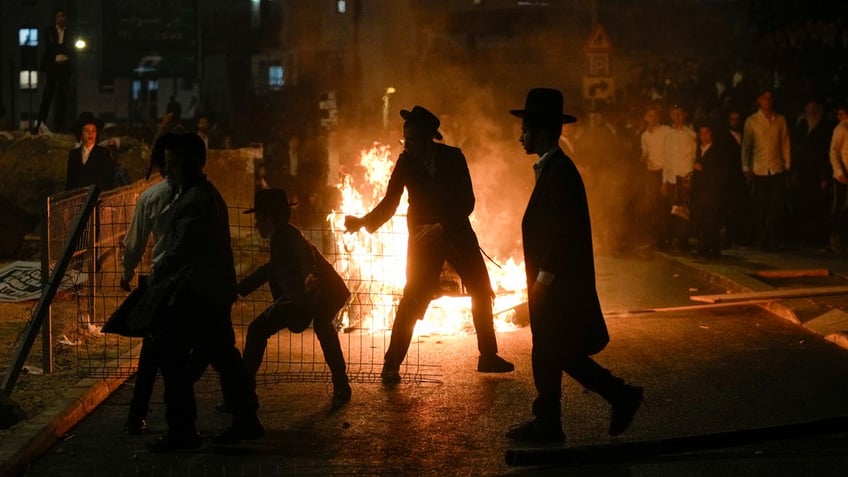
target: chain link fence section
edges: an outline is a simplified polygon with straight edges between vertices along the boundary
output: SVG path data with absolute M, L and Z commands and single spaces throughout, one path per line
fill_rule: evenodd
M 138 196 L 152 182 L 140 181 L 131 185 L 102 193 L 96 210 L 75 250 L 64 280 L 68 283 L 51 304 L 57 360 L 73 349 L 79 378 L 129 376 L 135 372 L 140 339 L 101 333 L 100 329 L 127 295 L 120 287 L 122 243 L 133 215 Z M 326 214 L 295 214 L 295 223 L 307 238 L 313 241 L 348 283 L 353 296 L 335 319 L 351 382 L 379 382 L 384 353 L 388 346 L 391 326 L 402 289 L 398 277 L 404 277 L 406 235 L 405 216 L 396 216 L 378 232 L 385 240 L 365 249 L 346 245 L 344 232 L 335 228 Z M 257 379 L 258 384 L 285 382 L 329 382 L 331 377 L 318 342 L 311 327 L 298 335 L 284 330 L 271 337 Z M 237 276 L 240 280 L 270 259 L 268 242 L 260 237 L 254 225 L 254 216 L 242 213 L 252 205 L 237 199 L 229 208 L 232 244 Z M 48 199 L 48 259 L 51 264 L 56 262 L 85 195 L 83 189 L 53 196 Z M 240 298 L 231 311 L 238 346 L 242 349 L 248 324 L 273 302 L 269 288 L 265 285 L 247 297 Z M 405 383 L 439 382 L 439 367 L 420 363 L 418 339 L 415 339 L 401 371 Z M 149 246 L 136 274 L 150 272 Z M 399 249 L 386 243 L 403 244 Z M 392 284 L 383 280 L 391 275 Z

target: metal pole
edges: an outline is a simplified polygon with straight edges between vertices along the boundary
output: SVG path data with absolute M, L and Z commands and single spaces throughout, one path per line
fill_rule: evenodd
M 41 268 L 42 294 L 46 291 L 48 285 L 49 265 L 50 260 L 49 253 L 49 228 L 48 224 L 49 212 L 49 197 L 42 211 L 41 226 L 40 248 Z M 45 374 L 53 374 L 53 349 L 52 326 L 52 303 L 48 307 L 42 329 L 42 369 Z
M 598 0 L 591 0 L 591 20 L 590 31 L 594 30 L 594 29 L 598 22 L 597 1 Z

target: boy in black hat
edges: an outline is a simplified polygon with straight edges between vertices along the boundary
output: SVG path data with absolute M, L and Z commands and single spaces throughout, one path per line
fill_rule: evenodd
M 95 185 L 104 190 L 112 189 L 115 184 L 115 162 L 109 149 L 98 145 L 99 134 L 103 126 L 102 122 L 91 112 L 82 112 L 79 117 L 76 124 L 76 132 L 80 145 L 69 152 L 67 166 L 66 185 L 65 190 L 70 190 L 91 185 Z
M 286 327 L 294 333 L 301 333 L 312 323 L 331 373 L 334 388 L 332 397 L 335 404 L 343 404 L 351 399 L 351 390 L 346 373 L 346 366 L 339 339 L 333 324 L 334 319 L 351 295 L 342 278 L 311 242 L 294 226 L 288 222 L 291 216 L 290 205 L 285 191 L 281 189 L 267 189 L 256 192 L 254 206 L 244 213 L 255 213 L 256 226 L 261 236 L 270 241 L 270 261 L 242 280 L 237 287 L 239 295 L 245 296 L 268 282 L 275 302 L 252 321 L 248 328 L 243 356 L 250 373 L 255 376 L 261 364 L 268 338 Z
M 348 232 L 357 231 L 364 226 L 369 232 L 374 232 L 394 215 L 405 187 L 409 196 L 407 219 L 409 234 L 407 260 L 407 282 L 394 320 L 389 348 L 386 353 L 381 378 L 384 384 L 400 383 L 399 367 L 407 355 L 417 320 L 422 319 L 438 285 L 441 271 L 445 260 L 456 270 L 472 298 L 472 313 L 480 354 L 477 368 L 479 372 L 502 373 L 514 371 L 514 365 L 499 356 L 493 322 L 492 307 L 494 293 L 475 233 L 468 218 L 474 208 L 475 199 L 466 160 L 460 149 L 432 141 L 443 139 L 438 130 L 441 121 L 432 113 L 419 105 L 410 110 L 402 110 L 404 142 L 404 150 L 398 158 L 388 184 L 385 197 L 372 211 L 363 217 L 347 216 L 344 224 Z

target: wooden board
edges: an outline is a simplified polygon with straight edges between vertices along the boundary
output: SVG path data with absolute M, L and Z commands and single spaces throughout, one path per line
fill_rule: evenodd
M 728 294 L 706 295 L 700 295 L 690 296 L 690 300 L 707 303 L 713 303 L 737 301 L 764 299 L 783 299 L 842 294 L 848 294 L 848 286 L 832 286 L 830 287 L 821 287 L 801 288 L 774 290 L 759 292 L 748 292 Z

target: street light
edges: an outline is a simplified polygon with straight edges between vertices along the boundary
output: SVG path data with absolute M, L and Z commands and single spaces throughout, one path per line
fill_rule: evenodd
M 391 86 L 386 88 L 384 96 L 382 97 L 383 105 L 382 119 L 383 124 L 383 128 L 385 131 L 388 127 L 388 123 L 390 100 L 390 96 L 396 92 L 395 88 Z

